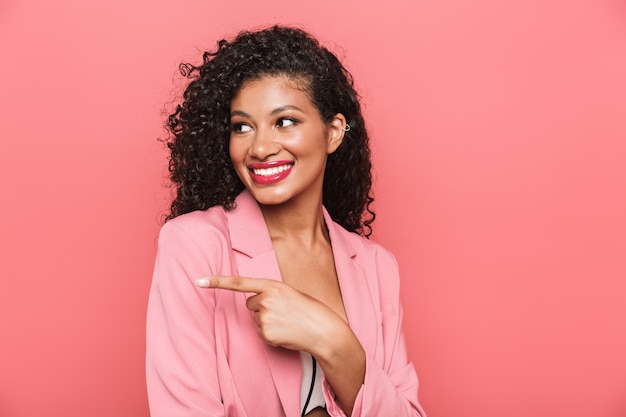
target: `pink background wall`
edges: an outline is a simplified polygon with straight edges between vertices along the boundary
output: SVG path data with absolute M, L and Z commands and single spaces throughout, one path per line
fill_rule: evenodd
M 177 64 L 240 28 L 275 23 L 301 24 L 344 56 L 360 87 L 374 140 L 377 206 L 376 239 L 394 251 L 402 267 L 408 343 L 421 380 L 420 399 L 431 417 L 626 416 L 626 3 L 616 0 L 540 0 L 336 1 L 163 1 L 5 0 L 0 3 L 0 180 L 3 186 L 0 201 L 0 417 L 59 416 L 147 416 L 143 371 L 144 317 L 159 218 L 166 207 L 165 152 L 155 138 L 162 136 L 163 105 L 176 97 L 173 87 Z

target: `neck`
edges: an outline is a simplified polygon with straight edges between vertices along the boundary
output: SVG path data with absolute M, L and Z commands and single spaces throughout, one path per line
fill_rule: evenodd
M 308 204 L 304 205 L 292 204 L 285 204 L 273 206 L 267 205 L 268 206 L 261 205 L 260 207 L 266 222 L 272 241 L 286 240 L 295 241 L 308 245 L 312 245 L 316 242 L 324 241 L 329 242 L 328 234 L 324 219 L 322 204 L 320 200 L 317 204 Z

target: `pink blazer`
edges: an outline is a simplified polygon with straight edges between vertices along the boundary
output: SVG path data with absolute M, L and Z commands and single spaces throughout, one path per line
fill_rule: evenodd
M 251 195 L 245 190 L 236 200 L 237 207 L 230 212 L 218 207 L 186 214 L 167 222 L 161 229 L 147 316 L 147 387 L 152 417 L 259 417 L 300 416 L 300 388 L 302 371 L 299 353 L 266 345 L 259 339 L 255 323 L 245 305 L 246 294 L 220 290 L 197 288 L 196 278 L 212 275 L 237 275 L 281 280 L 273 246 L 260 209 Z M 394 257 L 379 245 L 347 231 L 332 221 L 324 209 L 325 220 L 328 227 L 348 322 L 367 353 L 365 379 L 355 403 L 352 416 L 400 417 L 425 415 L 417 400 L 418 380 L 413 366 L 408 360 L 401 327 L 402 311 L 399 299 L 399 277 Z M 328 412 L 332 416 L 346 416 L 335 401 L 330 385 L 324 380 L 323 385 Z

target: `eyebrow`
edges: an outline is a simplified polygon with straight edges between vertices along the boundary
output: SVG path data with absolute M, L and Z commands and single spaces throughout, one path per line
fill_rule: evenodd
M 293 105 L 285 105 L 276 108 L 271 111 L 270 115 L 274 115 L 285 111 L 291 110 L 295 110 L 304 113 L 302 109 L 297 106 Z M 243 111 L 239 110 L 235 110 L 230 113 L 230 117 L 236 116 L 240 116 L 246 118 L 250 118 L 251 116 L 247 113 Z
M 242 111 L 237 110 L 230 112 L 230 117 L 236 116 L 240 116 L 246 118 L 250 118 L 250 115 Z
M 298 107 L 294 105 L 283 105 L 285 106 L 281 106 L 275 109 L 271 112 L 271 115 L 276 115 L 274 114 L 280 113 L 284 111 L 291 110 L 295 110 L 301 112 L 303 112 L 303 110 Z

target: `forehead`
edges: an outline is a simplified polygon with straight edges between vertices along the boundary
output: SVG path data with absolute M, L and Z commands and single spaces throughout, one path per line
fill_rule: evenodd
M 264 74 L 262 73 L 249 79 L 245 80 L 239 88 L 238 91 L 253 84 L 281 83 L 289 87 L 307 92 L 309 91 L 310 85 L 309 77 L 302 75 L 291 75 L 283 73 L 273 74 Z
M 309 84 L 304 78 L 285 76 L 280 75 L 278 76 L 266 76 L 249 80 L 242 84 L 231 101 L 231 110 L 236 107 L 245 106 L 281 106 L 281 105 L 298 103 L 302 105 L 315 107 L 310 98 L 308 88 Z

